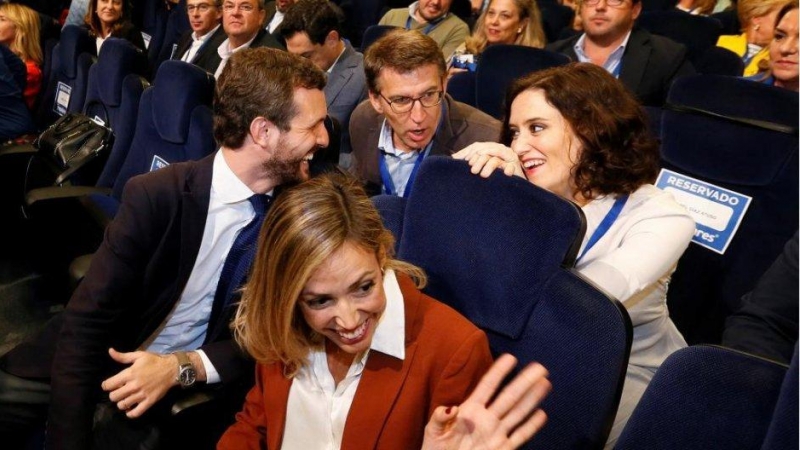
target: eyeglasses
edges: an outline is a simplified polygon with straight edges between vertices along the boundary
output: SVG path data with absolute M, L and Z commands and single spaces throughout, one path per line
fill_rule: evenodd
M 625 0 L 604 0 L 606 5 L 610 7 L 618 7 L 622 6 L 625 2 Z M 588 6 L 595 6 L 599 4 L 600 0 L 583 0 L 583 4 L 587 5 Z
M 238 5 L 238 6 L 232 3 L 225 3 L 222 8 L 224 12 L 229 13 L 233 12 L 237 9 L 243 13 L 246 14 L 253 12 L 255 8 L 254 6 L 248 3 L 243 3 Z
M 201 13 L 204 13 L 208 11 L 213 5 L 212 5 L 208 3 L 200 3 L 202 4 L 192 5 L 187 5 L 186 8 L 188 13 L 193 13 L 195 10 Z
M 414 102 L 419 101 L 422 106 L 426 108 L 437 106 L 441 103 L 444 92 L 440 90 L 425 93 L 418 97 L 395 97 L 391 100 L 379 93 L 380 97 L 384 99 L 395 113 L 405 113 L 413 109 Z

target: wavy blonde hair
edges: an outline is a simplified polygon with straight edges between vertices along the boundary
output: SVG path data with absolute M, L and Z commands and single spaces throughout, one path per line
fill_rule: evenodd
M 306 360 L 310 349 L 320 344 L 325 339 L 308 326 L 299 308 L 298 301 L 306 283 L 319 266 L 346 243 L 351 243 L 375 254 L 382 269 L 389 268 L 408 274 L 416 281 L 418 287 L 424 286 L 426 279 L 424 272 L 415 266 L 393 259 L 394 237 L 383 225 L 380 215 L 358 182 L 341 174 L 326 174 L 300 184 L 280 194 L 268 213 L 260 232 L 257 252 L 250 277 L 243 291 L 243 295 L 232 324 L 234 336 L 239 345 L 260 363 L 282 362 L 285 366 L 285 374 L 290 377 L 295 375 Z
M 40 20 L 38 14 L 33 10 L 23 5 L 11 3 L 6 4 L 0 4 L 0 10 L 15 27 L 15 37 L 13 42 L 9 45 L 9 49 L 18 56 L 25 62 L 32 61 L 40 66 L 43 60 L 43 55 L 40 43 Z
M 546 43 L 546 39 L 542 24 L 541 13 L 535 0 L 512 0 L 519 11 L 520 21 L 528 19 L 527 24 L 522 32 L 518 34 L 517 38 L 513 44 L 537 48 L 543 48 Z M 467 38 L 465 45 L 467 52 L 474 55 L 480 55 L 488 44 L 485 29 L 485 17 L 494 0 L 488 6 L 481 14 L 475 24 L 475 28 L 471 36 Z

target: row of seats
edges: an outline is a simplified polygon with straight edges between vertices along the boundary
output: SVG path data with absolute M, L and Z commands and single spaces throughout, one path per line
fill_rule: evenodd
M 548 413 L 548 424 L 525 448 L 557 448 L 586 449 L 603 447 L 617 408 L 631 346 L 631 322 L 624 307 L 595 288 L 574 270 L 575 257 L 584 236 L 585 220 L 579 207 L 524 180 L 496 173 L 486 180 L 472 175 L 466 162 L 433 155 L 422 163 L 412 192 L 408 198 L 382 195 L 372 198 L 386 225 L 396 235 L 398 257 L 424 268 L 430 280 L 424 291 L 459 311 L 487 333 L 493 354 L 511 352 L 524 364 L 535 360 L 547 366 L 554 389 L 541 407 Z M 793 448 L 797 447 L 797 350 L 790 369 L 779 363 L 721 347 L 697 345 L 677 351 L 662 364 L 614 448 L 622 449 Z

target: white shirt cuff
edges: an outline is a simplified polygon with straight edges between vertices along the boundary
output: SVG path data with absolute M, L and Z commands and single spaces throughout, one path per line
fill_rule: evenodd
M 207 356 L 202 350 L 198 349 L 199 350 L 195 350 L 200 357 L 203 363 L 206 374 L 206 384 L 210 384 L 219 383 L 221 380 L 220 376 L 213 365 L 210 360 Z

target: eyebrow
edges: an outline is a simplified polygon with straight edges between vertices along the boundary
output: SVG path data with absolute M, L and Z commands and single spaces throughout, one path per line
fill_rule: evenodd
M 374 276 L 375 270 L 370 270 L 365 272 L 353 283 L 348 287 L 348 292 L 351 292 L 356 289 L 368 278 Z M 300 295 L 303 297 L 319 297 L 330 296 L 330 293 L 316 293 L 312 291 L 303 290 Z

